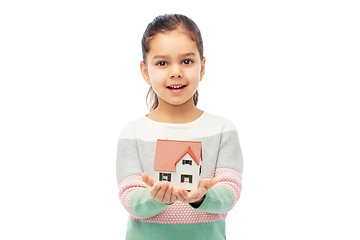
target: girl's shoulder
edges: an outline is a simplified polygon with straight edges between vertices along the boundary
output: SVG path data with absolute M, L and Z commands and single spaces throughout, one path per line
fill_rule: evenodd
M 236 132 L 236 127 L 234 123 L 229 119 L 225 117 L 220 116 L 211 114 L 210 113 L 206 113 L 207 117 L 206 122 L 213 127 L 221 127 L 222 131 L 228 131 L 235 130 Z
M 148 129 L 152 127 L 148 125 L 150 124 L 151 125 L 152 120 L 151 120 L 144 115 L 134 120 L 132 120 L 126 123 L 125 124 L 122 128 L 121 130 L 118 138 L 121 139 L 134 139 L 138 138 L 137 133 L 139 130 L 140 128 L 140 132 L 143 129 Z

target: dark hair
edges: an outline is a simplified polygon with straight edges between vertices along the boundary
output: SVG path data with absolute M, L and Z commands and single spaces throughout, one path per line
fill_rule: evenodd
M 142 40 L 142 54 L 143 60 L 146 64 L 146 57 L 150 49 L 150 43 L 154 36 L 159 33 L 164 33 L 172 31 L 177 29 L 182 28 L 187 31 L 190 36 L 192 40 L 196 42 L 198 50 L 199 51 L 201 60 L 203 59 L 203 43 L 200 31 L 198 27 L 195 22 L 186 16 L 179 14 L 165 14 L 157 17 L 150 23 L 148 25 L 143 35 Z M 151 111 L 155 110 L 159 105 L 158 98 L 151 85 L 147 95 L 147 102 L 149 110 Z M 198 101 L 198 92 L 197 90 L 193 96 L 193 100 L 196 107 Z

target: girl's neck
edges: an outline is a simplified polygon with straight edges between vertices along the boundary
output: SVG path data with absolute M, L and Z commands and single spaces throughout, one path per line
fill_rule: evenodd
M 157 122 L 180 124 L 188 123 L 194 121 L 200 117 L 203 113 L 203 111 L 197 108 L 193 103 L 191 104 L 185 104 L 177 106 L 170 105 L 166 104 L 162 104 L 160 103 L 158 107 L 154 111 L 147 115 L 148 118 Z

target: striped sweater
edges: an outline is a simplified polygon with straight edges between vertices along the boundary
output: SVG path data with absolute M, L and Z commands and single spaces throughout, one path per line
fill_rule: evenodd
M 225 232 L 225 219 L 228 213 L 234 206 L 239 198 L 242 187 L 242 172 L 243 166 L 242 155 L 237 132 L 233 123 L 226 119 L 204 112 L 201 117 L 190 123 L 182 124 L 158 123 L 144 116 L 139 119 L 125 125 L 120 134 L 118 144 L 116 170 L 120 201 L 129 213 L 129 218 L 126 239 L 133 240 L 170 239 L 174 240 L 179 239 L 226 239 Z M 150 196 L 150 188 L 141 179 L 141 173 L 145 172 L 150 176 L 154 177 L 155 173 L 153 169 L 157 139 L 202 141 L 202 164 L 201 179 L 218 178 L 219 182 L 207 192 L 204 200 L 198 208 L 178 201 L 170 205 L 159 203 Z

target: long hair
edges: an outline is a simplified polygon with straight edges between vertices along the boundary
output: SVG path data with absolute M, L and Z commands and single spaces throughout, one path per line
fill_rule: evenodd
M 195 22 L 186 16 L 179 14 L 165 14 L 157 17 L 150 23 L 148 25 L 143 35 L 141 43 L 142 43 L 142 54 L 143 60 L 146 64 L 146 57 L 150 49 L 150 43 L 156 34 L 160 33 L 169 32 L 175 30 L 180 27 L 184 28 L 190 36 L 192 40 L 196 42 L 198 50 L 199 51 L 201 60 L 203 59 L 203 43 L 201 34 L 199 29 Z M 158 107 L 159 103 L 157 95 L 151 85 L 147 94 L 147 105 L 150 112 L 154 110 Z M 193 96 L 194 105 L 196 106 L 198 102 L 198 98 L 199 94 L 197 89 Z

